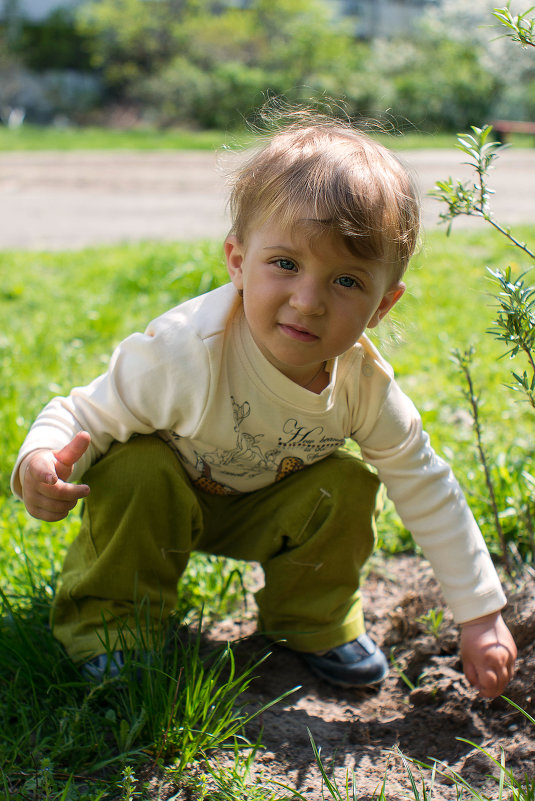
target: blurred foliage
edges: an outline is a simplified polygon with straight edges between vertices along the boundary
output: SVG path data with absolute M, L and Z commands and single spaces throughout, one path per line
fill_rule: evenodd
M 486 122 L 496 118 L 533 119 L 535 114 L 535 67 L 531 61 L 506 53 L 496 18 L 489 24 L 489 0 L 474 0 L 469 4 L 455 0 L 423 11 L 412 33 L 399 36 L 392 29 L 379 30 L 371 41 L 358 39 L 358 19 L 339 15 L 329 0 L 251 0 L 247 4 L 230 0 L 84 0 L 72 16 L 59 10 L 42 22 L 11 25 L 10 52 L 28 68 L 41 73 L 51 69 L 89 69 L 102 80 L 104 105 L 126 107 L 134 112 L 134 118 L 157 127 L 188 125 L 204 128 L 237 129 L 271 96 L 282 96 L 290 102 L 317 103 L 331 98 L 351 117 L 374 119 L 402 130 L 455 131 L 465 128 L 476 118 Z M 524 36 L 525 19 L 510 12 L 510 25 L 520 25 L 518 36 Z M 0 72 L 7 52 L 0 39 Z M 18 100 L 10 105 L 26 105 Z
M 59 7 L 51 13 L 46 19 L 40 22 L 25 21 L 21 23 L 18 35 L 12 46 L 13 52 L 23 57 L 27 67 L 33 70 L 70 69 L 86 71 L 90 68 L 90 59 L 88 45 L 84 36 L 75 29 L 73 16 L 70 12 Z
M 405 109 L 406 116 L 420 129 L 429 131 L 442 128 L 456 130 L 468 126 L 472 118 L 487 118 L 491 110 L 494 95 L 499 86 L 497 78 L 485 69 L 473 44 L 467 41 L 458 41 L 431 34 L 414 41 L 396 43 L 397 55 L 389 60 L 384 42 L 379 58 L 376 56 L 376 71 L 388 85 L 385 100 L 397 111 Z
M 248 8 L 227 7 L 213 0 L 95 0 L 84 5 L 79 12 L 78 29 L 82 34 L 91 38 L 93 66 L 100 69 L 111 93 L 152 110 L 161 124 L 192 120 L 206 127 L 234 127 L 270 94 L 283 94 L 293 101 L 317 88 L 322 92 L 325 87 L 324 75 L 330 76 L 329 95 L 341 96 L 352 72 L 358 69 L 362 50 L 332 17 L 327 5 L 318 0 L 254 0 Z
M 77 31 L 90 42 L 93 68 L 100 70 L 111 97 L 139 106 L 149 118 L 163 125 L 192 121 L 203 127 L 235 128 L 271 95 L 283 96 L 291 102 L 336 98 L 350 115 L 383 119 L 387 110 L 397 125 L 403 119 L 422 131 L 455 130 L 467 126 L 474 115 L 487 120 L 497 111 L 530 114 L 535 96 L 535 76 L 523 69 L 521 80 L 505 82 L 501 66 L 500 49 L 491 26 L 474 38 L 477 14 L 464 24 L 463 8 L 442 17 L 424 16 L 412 35 L 400 39 L 385 31 L 369 43 L 356 38 L 356 21 L 338 17 L 324 0 L 254 0 L 244 8 L 218 0 L 90 0 L 79 8 Z

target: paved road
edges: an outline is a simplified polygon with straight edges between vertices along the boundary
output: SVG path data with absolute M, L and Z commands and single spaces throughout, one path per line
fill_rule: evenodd
M 197 152 L 121 152 L 0 153 L 0 249 L 69 249 L 92 245 L 143 240 L 174 240 L 224 236 L 228 226 L 226 203 L 228 177 L 237 162 L 237 156 Z M 535 222 L 535 150 L 511 149 L 502 154 L 492 174 L 491 185 L 497 192 L 493 206 L 497 219 L 507 224 Z M 468 179 L 471 172 L 461 165 L 462 153 L 452 150 L 403 152 L 399 155 L 415 173 L 423 199 L 425 227 L 430 229 L 437 221 L 441 204 L 425 196 L 436 180 L 450 177 Z M 455 225 L 464 226 L 482 223 L 460 219 Z

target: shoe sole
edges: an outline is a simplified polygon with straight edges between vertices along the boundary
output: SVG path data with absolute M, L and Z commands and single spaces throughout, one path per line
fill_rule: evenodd
M 319 678 L 332 686 L 341 687 L 347 689 L 360 689 L 368 687 L 376 687 L 382 683 L 388 675 L 388 669 L 379 677 L 375 679 L 361 683 L 355 683 L 355 681 L 346 681 L 334 678 L 324 673 L 316 667 L 308 663 L 306 663 L 310 671 Z

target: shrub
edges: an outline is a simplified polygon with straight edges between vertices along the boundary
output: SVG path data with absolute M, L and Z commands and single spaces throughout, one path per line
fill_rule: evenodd
M 28 69 L 37 71 L 42 70 L 75 70 L 88 71 L 90 67 L 88 44 L 85 37 L 76 30 L 73 15 L 64 9 L 56 9 L 44 20 L 39 22 L 25 21 L 21 23 L 19 33 L 12 47 Z
M 467 182 L 455 181 L 451 178 L 438 182 L 432 194 L 445 204 L 446 210 L 441 213 L 442 220 L 448 224 L 448 233 L 454 220 L 461 215 L 480 218 L 502 234 L 523 258 L 529 258 L 529 267 L 520 273 L 517 265 L 491 271 L 496 299 L 496 314 L 494 326 L 488 332 L 504 345 L 505 353 L 513 362 L 510 388 L 535 410 L 535 286 L 533 282 L 533 269 L 535 265 L 535 250 L 516 236 L 495 218 L 491 205 L 492 190 L 488 186 L 489 171 L 503 146 L 491 138 L 492 129 L 490 125 L 479 127 L 472 125 L 470 133 L 458 134 L 458 147 L 473 170 L 473 180 Z M 480 404 L 472 377 L 472 351 L 471 347 L 463 353 L 457 351 L 454 356 L 466 381 L 465 395 L 469 403 L 474 426 L 479 457 L 484 472 L 488 495 L 503 560 L 508 572 L 512 572 L 511 555 L 519 560 L 535 562 L 535 536 L 534 521 L 535 509 L 533 451 L 530 445 L 524 449 L 519 470 L 514 463 L 500 466 L 498 460 L 489 456 L 482 435 Z M 509 37 L 527 47 L 535 47 L 535 6 L 518 16 L 511 15 L 510 6 L 494 9 L 493 15 L 505 28 Z M 518 499 L 511 490 L 506 497 L 507 510 L 500 509 L 497 488 L 505 476 L 514 476 L 514 489 L 521 492 Z M 517 518 L 521 524 L 512 532 L 507 532 L 502 524 L 504 516 Z
M 234 127 L 256 107 L 264 102 L 266 94 L 285 94 L 291 101 L 310 94 L 324 93 L 323 76 L 329 76 L 330 95 L 341 96 L 352 73 L 357 67 L 362 52 L 331 17 L 328 5 L 320 0 L 255 0 L 244 9 L 207 0 L 161 0 L 157 4 L 140 0 L 101 0 L 81 6 L 78 19 L 79 30 L 91 41 L 92 64 L 101 70 L 109 90 L 115 95 L 148 108 L 152 116 L 164 123 L 189 120 L 207 127 Z
M 150 116 L 160 124 L 194 121 L 204 128 L 233 128 L 257 106 L 261 106 L 267 86 L 277 94 L 280 90 L 273 77 L 260 68 L 248 68 L 238 62 L 229 62 L 217 65 L 212 71 L 206 71 L 179 56 L 155 76 L 145 79 L 130 97 L 137 102 L 141 101 Z
M 184 43 L 181 31 L 185 21 L 183 8 L 188 8 L 189 2 L 181 3 L 177 0 L 163 0 L 159 2 L 145 2 L 141 0 L 102 0 L 102 2 L 89 2 L 81 5 L 76 18 L 77 31 L 88 40 L 91 66 L 101 71 L 108 87 L 117 93 L 122 92 L 145 76 L 155 74 L 168 63 L 171 58 L 182 50 Z
M 391 77 L 395 101 L 394 112 L 402 112 L 413 122 L 423 129 L 432 130 L 438 127 L 454 130 L 467 126 L 473 117 L 487 118 L 497 83 L 482 66 L 472 45 L 445 39 L 436 42 L 430 41 L 413 49 L 412 57 L 404 70 Z

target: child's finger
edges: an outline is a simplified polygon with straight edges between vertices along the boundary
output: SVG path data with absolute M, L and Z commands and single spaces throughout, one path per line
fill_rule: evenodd
M 69 476 L 75 463 L 81 458 L 89 446 L 91 439 L 90 434 L 84 431 L 79 431 L 71 441 L 60 450 L 54 453 L 54 455 L 58 463 L 56 467 L 57 474 L 60 478 L 65 479 Z
M 478 683 L 476 686 L 482 696 L 486 698 L 495 698 L 499 693 L 499 684 L 496 673 L 490 670 L 481 670 L 478 676 Z
M 29 488 L 25 496 L 25 504 L 28 511 L 33 517 L 50 522 L 54 522 L 65 518 L 71 510 L 77 505 L 78 501 L 89 494 L 89 487 L 85 485 L 68 484 L 58 479 L 55 485 L 50 486 L 42 484 Z
M 496 695 L 502 694 L 512 677 L 514 670 L 514 662 L 512 665 L 509 660 L 507 663 L 499 666 L 496 670 L 496 676 L 497 686 Z
M 53 485 L 57 480 L 57 478 L 54 460 L 50 451 L 36 452 L 29 460 L 24 469 L 23 484 L 24 488 L 29 483 L 37 484 Z
M 481 695 L 487 698 L 495 698 L 501 694 L 510 680 L 512 675 L 512 669 L 510 665 L 500 660 L 496 660 L 494 664 L 481 668 L 478 674 L 478 680 L 475 685 L 479 691 Z
M 471 685 L 477 689 L 479 689 L 479 683 L 477 670 L 472 662 L 465 661 L 463 665 L 464 673 L 467 680 Z
M 471 662 L 466 662 L 463 667 L 466 678 L 471 685 L 484 697 L 491 698 L 498 694 L 498 684 L 496 676 L 493 670 L 480 666 L 479 669 Z
M 89 486 L 84 484 L 75 484 L 66 482 L 58 478 L 54 484 L 45 483 L 40 486 L 39 492 L 42 497 L 52 501 L 75 502 L 89 494 Z
M 36 518 L 48 522 L 56 522 L 65 518 L 68 514 L 76 505 L 77 501 L 73 502 L 68 502 L 58 503 L 51 506 L 47 504 L 41 506 L 37 505 L 29 507 L 28 510 L 31 515 Z

